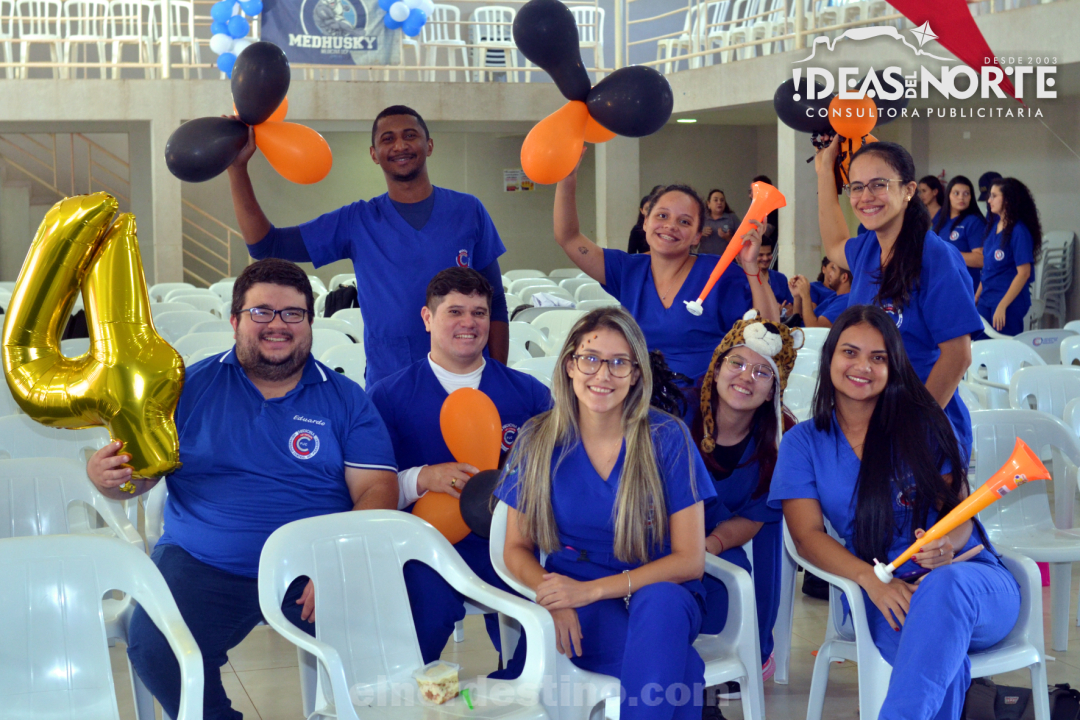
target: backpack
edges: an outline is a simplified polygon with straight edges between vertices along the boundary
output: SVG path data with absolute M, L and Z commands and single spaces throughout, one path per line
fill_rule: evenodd
M 323 314 L 324 317 L 330 317 L 338 310 L 348 308 L 359 307 L 357 298 L 358 298 L 357 288 L 353 285 L 342 285 L 327 294 Z
M 1031 701 L 1032 690 L 1025 688 L 998 686 L 988 678 L 978 678 L 973 680 L 967 694 L 962 715 L 963 720 L 1035 720 L 1034 705 Z M 1051 720 L 1080 720 L 1080 692 L 1071 688 L 1068 684 L 1059 684 L 1049 687 L 1049 703 Z

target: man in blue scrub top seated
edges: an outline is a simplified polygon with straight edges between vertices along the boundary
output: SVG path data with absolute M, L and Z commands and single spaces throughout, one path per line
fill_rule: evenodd
M 189 366 L 175 416 L 182 467 L 169 476 L 163 535 L 151 554 L 201 652 L 204 664 L 204 718 L 240 720 L 223 688 L 220 671 L 229 650 L 239 644 L 263 618 L 258 599 L 257 575 L 261 549 L 271 533 L 292 521 L 341 511 L 396 508 L 397 489 L 393 449 L 383 422 L 360 386 L 318 362 L 310 355 L 314 298 L 306 273 L 293 263 L 269 258 L 248 266 L 234 284 L 231 319 L 237 341 L 233 349 Z M 169 716 L 177 717 L 180 699 L 180 669 L 164 637 L 140 607 L 132 617 L 128 653 L 132 666 Z M 87 464 L 87 474 L 102 493 L 117 500 L 133 498 L 117 488 L 132 477 L 118 442 L 97 451 Z M 311 581 L 301 576 L 289 587 L 281 608 L 293 623 L 314 636 L 315 592 Z M 133 481 L 138 495 L 154 487 L 159 479 Z
M 550 390 L 533 377 L 488 360 L 482 355 L 488 336 L 493 288 L 481 274 L 469 268 L 452 268 L 439 272 L 428 285 L 426 306 L 419 312 L 430 334 L 430 355 L 371 387 L 371 398 L 388 427 L 399 471 L 399 508 L 411 507 L 426 492 L 444 492 L 457 498 L 477 468 L 456 461 L 443 439 L 440 427 L 440 410 L 449 393 L 461 388 L 479 389 L 496 404 L 502 424 L 502 453 L 508 452 L 525 421 L 551 408 Z M 424 663 L 438 660 L 458 620 L 465 617 L 464 598 L 430 567 L 412 561 L 405 566 L 405 577 Z M 471 533 L 454 546 L 472 570 L 486 582 L 508 592 L 513 592 L 499 577 L 490 563 L 488 540 Z M 506 677 L 517 677 L 524 661 L 523 643 L 519 643 L 514 659 L 505 672 Z M 492 643 L 500 650 L 497 614 L 485 617 Z
M 830 328 L 842 311 L 848 308 L 852 279 L 851 271 L 830 261 L 825 268 L 825 283 L 834 293 L 814 306 L 810 285 L 804 276 L 796 275 L 792 280 L 791 284 L 795 294 L 795 311 L 802 316 L 805 327 L 819 327 Z
M 381 111 L 372 125 L 371 159 L 383 169 L 388 192 L 369 201 L 360 200 L 296 227 L 274 228 L 258 204 L 246 165 L 255 150 L 254 135 L 228 171 L 237 221 L 253 258 L 277 257 L 300 262 L 312 262 L 318 267 L 347 258 L 352 260 L 357 278 L 358 301 L 364 320 L 364 340 L 367 356 L 366 380 L 368 386 L 424 358 L 430 346 L 416 308 L 422 306 L 427 280 L 446 267 L 470 267 L 480 270 L 495 289 L 489 350 L 493 358 L 506 362 L 509 339 L 507 310 L 498 259 L 506 250 L 489 215 L 476 197 L 431 185 L 425 161 L 433 153 L 433 143 L 424 120 L 412 109 L 398 104 Z

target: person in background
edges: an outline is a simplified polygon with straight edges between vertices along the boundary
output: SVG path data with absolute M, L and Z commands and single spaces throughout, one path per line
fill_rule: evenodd
M 791 281 L 791 287 L 795 297 L 795 312 L 803 318 L 805 327 L 831 327 L 840 313 L 847 309 L 851 288 L 852 276 L 850 271 L 830 261 L 826 269 L 826 284 L 835 292 L 816 306 L 812 302 L 810 285 L 804 276 L 796 275 Z
M 978 202 L 987 202 L 986 213 L 987 227 L 991 226 L 998 221 L 993 215 L 990 207 L 989 200 L 990 191 L 993 183 L 1003 177 L 1001 174 L 995 171 L 988 171 L 980 176 L 979 181 L 979 191 Z
M 653 193 L 661 186 L 657 186 L 647 195 L 641 198 L 639 205 L 639 214 L 636 222 L 630 233 L 627 252 L 630 254 L 648 253 L 650 249 L 645 237 L 644 224 L 647 212 L 646 208 Z
M 498 259 L 506 250 L 486 209 L 476 197 L 432 185 L 426 163 L 435 146 L 423 118 L 412 108 L 397 104 L 380 111 L 372 125 L 370 157 L 382 169 L 388 192 L 369 201 L 358 201 L 296 227 L 274 228 L 256 198 L 247 165 L 256 149 L 252 130 L 247 145 L 228 170 L 233 202 L 239 226 L 252 258 L 278 257 L 298 262 L 313 262 L 317 267 L 346 258 L 352 259 L 357 278 L 358 302 L 364 321 L 364 343 L 367 357 L 366 380 L 369 385 L 426 357 L 430 342 L 415 308 L 423 306 L 427 281 L 444 267 L 472 267 L 481 271 L 495 289 L 488 352 L 502 363 L 508 358 L 509 336 L 508 316 Z
M 702 232 L 702 239 L 697 248 L 699 254 L 723 255 L 728 243 L 740 223 L 740 218 L 727 206 L 725 192 L 719 189 L 712 189 L 706 199 L 707 208 L 705 221 Z
M 975 199 L 974 187 L 969 179 L 959 174 L 950 180 L 946 189 L 946 201 L 933 226 L 935 234 L 951 243 L 961 254 L 972 280 L 973 293 L 978 287 L 983 263 L 983 240 L 986 233 L 986 221 Z
M 976 292 L 976 301 L 979 313 L 999 332 L 1013 336 L 1024 331 L 1024 319 L 1031 305 L 1031 287 L 1034 263 L 1039 257 L 1042 241 L 1041 225 L 1037 208 L 1029 189 L 1016 178 L 998 179 L 992 184 L 989 203 L 992 211 L 999 221 L 990 230 L 984 244 L 984 261 L 980 286 Z
M 835 291 L 829 288 L 825 282 L 825 271 L 830 261 L 828 256 L 823 256 L 819 273 L 816 281 L 810 283 L 810 289 L 812 302 L 816 305 L 821 303 L 825 299 L 832 295 Z
M 945 201 L 945 192 L 941 182 L 936 176 L 928 175 L 921 178 L 918 182 L 918 193 L 920 199 L 926 207 L 931 217 L 932 223 L 936 222 L 942 207 Z
M 778 241 L 778 210 L 773 210 L 767 217 L 766 222 L 766 226 L 763 232 L 763 240 L 770 240 L 774 246 Z M 758 175 L 753 178 L 748 194 L 751 201 L 753 200 L 752 182 L 763 182 L 770 185 L 775 185 L 767 175 Z
M 794 313 L 793 304 L 794 300 L 790 290 L 788 278 L 778 270 L 772 269 L 775 258 L 775 245 L 763 241 L 758 254 L 758 264 L 759 272 L 764 274 L 764 279 L 769 285 L 781 308 L 781 320 Z
M 855 305 L 840 315 L 824 344 L 812 418 L 787 432 L 781 444 L 769 496 L 769 506 L 781 509 L 798 554 L 821 570 L 855 581 L 861 587 L 871 638 L 892 671 L 878 720 L 959 720 L 972 674 L 968 652 L 986 649 L 1001 641 L 1017 622 L 1021 601 L 1019 585 L 994 550 L 978 519 L 969 520 L 939 540 L 926 541 L 912 559 L 900 566 L 891 582 L 882 582 L 874 573 L 874 561 L 896 558 L 968 495 L 967 459 L 959 446 L 952 425 L 907 358 L 901 335 L 891 318 L 877 306 Z M 825 519 L 845 545 L 826 533 Z M 968 556 L 964 562 L 953 562 L 954 556 Z

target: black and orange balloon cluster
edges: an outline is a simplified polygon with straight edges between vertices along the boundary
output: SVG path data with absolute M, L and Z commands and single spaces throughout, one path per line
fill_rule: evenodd
M 319 133 L 303 125 L 284 121 L 288 108 L 287 94 L 292 76 L 286 54 L 271 42 L 255 42 L 242 51 L 233 68 L 230 85 L 237 119 L 224 117 L 205 117 L 186 122 L 173 132 L 166 145 L 165 160 L 170 172 L 184 182 L 203 182 L 219 175 L 230 166 L 246 145 L 250 126 L 254 127 L 256 145 L 279 174 L 294 183 L 309 184 L 322 180 L 331 170 L 332 154 L 326 141 Z
M 581 59 L 576 23 L 570 9 L 558 0 L 529 0 L 516 15 L 513 26 L 515 44 L 525 57 L 546 72 L 569 102 L 557 111 L 539 122 L 527 136 L 521 150 L 522 169 L 532 181 L 542 184 L 556 183 L 569 175 L 577 165 L 585 142 L 602 143 L 616 136 L 642 137 L 656 132 L 669 120 L 673 106 L 673 95 L 669 84 L 662 74 L 647 66 L 630 66 L 617 70 L 593 87 Z

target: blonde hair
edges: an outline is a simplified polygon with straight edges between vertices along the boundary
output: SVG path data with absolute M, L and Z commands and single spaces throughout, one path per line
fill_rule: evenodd
M 614 512 L 615 556 L 623 562 L 647 562 L 655 550 L 662 548 L 668 527 L 663 478 L 660 473 L 649 419 L 652 390 L 652 375 L 645 338 L 634 319 L 623 308 L 600 308 L 589 313 L 577 321 L 559 355 L 552 383 L 553 409 L 528 421 L 523 428 L 509 460 L 503 482 L 515 471 L 521 534 L 544 552 L 550 554 L 560 550 L 559 536 L 551 501 L 552 458 L 560 447 L 555 470 L 580 442 L 578 401 L 566 368 L 585 336 L 600 329 L 615 330 L 627 340 L 639 376 L 623 402 L 622 422 L 626 451 Z M 693 487 L 692 441 L 686 440 Z

